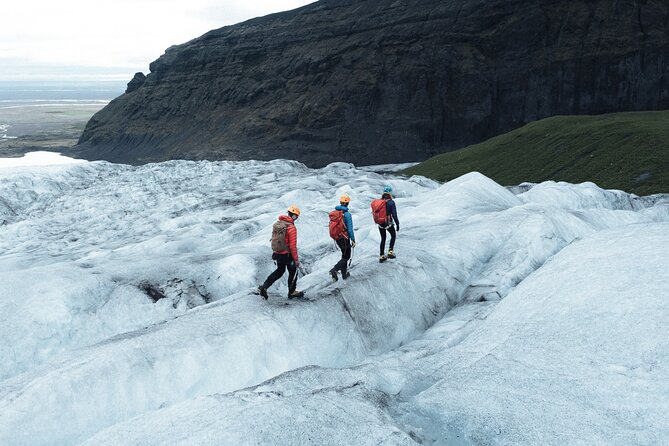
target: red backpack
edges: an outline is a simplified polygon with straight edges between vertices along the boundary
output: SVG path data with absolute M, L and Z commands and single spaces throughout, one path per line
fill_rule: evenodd
M 375 223 L 382 225 L 388 224 L 388 218 L 386 206 L 388 202 L 384 199 L 376 199 L 371 202 L 372 213 Z
M 330 219 L 329 227 L 330 237 L 337 240 L 343 237 L 348 237 L 348 235 L 345 224 L 344 219 L 344 212 L 339 210 L 334 210 L 329 213 L 329 221 Z

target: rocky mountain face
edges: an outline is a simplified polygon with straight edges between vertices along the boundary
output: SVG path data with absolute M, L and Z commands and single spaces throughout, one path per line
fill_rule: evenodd
M 171 47 L 151 65 L 148 76 L 138 73 L 128 85 L 128 91 L 91 118 L 73 153 L 84 158 L 134 163 L 172 159 L 295 159 L 317 167 L 333 161 L 373 164 L 422 160 L 434 154 L 463 147 L 544 117 L 560 114 L 597 114 L 607 112 L 669 108 L 669 4 L 664 0 L 323 0 L 292 11 L 275 14 L 215 30 L 187 43 Z

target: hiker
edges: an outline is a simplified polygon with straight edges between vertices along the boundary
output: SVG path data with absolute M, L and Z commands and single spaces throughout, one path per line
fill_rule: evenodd
M 263 284 L 258 287 L 259 294 L 266 300 L 268 299 L 267 289 L 277 280 L 282 277 L 287 267 L 289 273 L 288 280 L 288 298 L 292 298 L 303 297 L 303 292 L 296 290 L 297 282 L 297 270 L 299 265 L 299 261 L 297 247 L 297 231 L 294 222 L 299 218 L 300 212 L 299 208 L 292 204 L 287 210 L 287 215 L 283 215 L 279 216 L 278 221 L 274 223 L 271 242 L 273 252 L 272 259 L 276 261 L 277 269 L 269 275 Z
M 336 206 L 334 211 L 330 211 L 330 235 L 335 241 L 342 253 L 342 257 L 334 267 L 329 272 L 334 281 L 338 280 L 337 272 L 340 271 L 343 279 L 347 279 L 350 275 L 347 271 L 347 263 L 351 257 L 351 249 L 356 246 L 352 217 L 348 209 L 350 202 L 350 198 L 347 194 L 340 197 L 340 205 Z
M 397 258 L 394 252 L 394 248 L 396 237 L 396 231 L 400 231 L 400 223 L 397 214 L 396 204 L 392 198 L 392 188 L 389 186 L 385 186 L 382 195 L 381 199 L 374 200 L 372 203 L 372 210 L 375 222 L 377 223 L 381 237 L 379 262 L 382 263 L 389 258 L 392 259 Z M 390 233 L 391 237 L 387 257 L 385 253 L 386 232 Z M 395 224 L 397 228 L 395 230 Z

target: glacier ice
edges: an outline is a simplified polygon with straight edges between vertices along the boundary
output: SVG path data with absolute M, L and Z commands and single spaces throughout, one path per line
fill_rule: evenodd
M 360 169 L 339 162 L 315 171 L 293 161 L 268 162 L 169 162 L 135 167 L 100 162 L 0 171 L 0 358 L 0 444 L 386 444 L 445 443 L 479 444 L 604 442 L 649 443 L 666 435 L 667 392 L 659 378 L 667 376 L 666 311 L 660 306 L 666 273 L 669 203 L 601 189 L 593 184 L 541 183 L 513 191 L 475 172 L 442 185 L 419 177 L 388 176 L 389 167 Z M 251 292 L 273 269 L 268 241 L 274 219 L 294 202 L 303 210 L 297 224 L 300 254 L 306 275 L 298 282 L 310 301 L 286 301 L 285 277 L 270 290 L 270 301 L 264 302 Z M 342 193 L 349 194 L 358 243 L 349 280 L 330 283 L 327 272 L 340 256 L 327 234 L 327 214 Z M 394 187 L 402 225 L 396 248 L 398 259 L 379 265 L 376 259 L 379 238 L 368 207 L 387 183 Z

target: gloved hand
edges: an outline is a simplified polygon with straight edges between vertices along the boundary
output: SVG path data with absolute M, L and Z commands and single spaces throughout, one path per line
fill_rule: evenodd
M 296 268 L 299 267 L 299 260 L 294 260 L 293 262 Z
M 396 230 L 398 233 L 400 231 L 400 227 L 398 223 Z
M 351 245 L 354 249 L 356 246 L 356 241 L 352 241 L 351 244 Z

